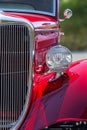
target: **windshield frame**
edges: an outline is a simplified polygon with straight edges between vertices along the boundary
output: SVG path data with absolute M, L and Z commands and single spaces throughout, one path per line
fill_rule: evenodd
M 53 12 L 52 13 L 50 12 L 42 11 L 36 10 L 22 9 L 8 8 L 1 7 L 3 8 L 0 7 L 0 11 L 5 11 L 10 12 L 8 11 L 15 12 L 20 12 L 24 13 L 22 12 L 30 13 L 41 14 L 53 16 L 53 17 L 56 16 L 56 0 L 53 0 Z

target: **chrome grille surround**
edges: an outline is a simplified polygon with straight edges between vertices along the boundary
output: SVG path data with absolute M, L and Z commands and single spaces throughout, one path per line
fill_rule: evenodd
M 6 16 L 2 14 L 0 14 L 0 47 L 0 52 L 2 56 L 0 56 L 2 60 L 0 64 L 0 83 L 1 95 L 0 93 L 1 99 L 1 104 L 0 106 L 2 106 L 0 112 L 1 113 L 0 118 L 0 129 L 2 130 L 6 130 L 10 129 L 11 130 L 15 130 L 19 128 L 25 117 L 28 110 L 30 99 L 30 94 L 32 83 L 32 77 L 33 71 L 32 73 L 33 55 L 33 50 L 34 44 L 33 46 L 34 40 L 34 29 L 30 22 L 24 19 L 12 17 L 10 16 Z M 24 60 L 22 63 L 22 56 L 20 58 L 20 50 L 17 52 L 17 49 L 15 49 L 16 51 L 15 53 L 14 51 L 14 55 L 18 53 L 18 56 L 13 56 L 8 54 L 6 53 L 11 53 L 15 50 L 12 48 L 18 48 L 16 47 L 18 42 L 19 46 L 22 44 L 20 42 L 21 38 L 17 39 L 17 36 L 20 36 L 19 33 L 20 33 L 19 29 L 20 31 L 21 29 L 21 36 L 23 35 L 23 30 L 22 29 L 25 29 L 28 37 L 27 45 L 23 45 L 29 47 L 29 61 L 28 62 L 29 66 L 23 68 L 29 68 L 29 71 L 28 69 L 26 70 L 28 75 L 24 75 L 24 78 L 22 78 L 21 77 L 21 81 L 18 81 L 17 82 L 17 87 L 20 86 L 21 86 L 22 83 L 20 82 L 23 81 L 23 83 L 26 77 L 27 81 L 27 87 L 26 88 L 21 88 L 22 89 L 19 95 L 16 95 L 19 99 L 20 97 L 18 96 L 22 94 L 24 90 L 26 91 L 26 95 L 24 95 L 24 98 L 22 103 L 23 107 L 20 112 L 19 116 L 16 116 L 19 114 L 15 111 L 12 115 L 12 111 L 9 110 L 9 108 L 13 109 L 15 104 L 17 104 L 15 98 L 16 98 L 14 94 L 19 94 L 17 93 L 19 89 L 15 89 L 15 81 L 14 78 L 18 80 L 19 80 L 20 76 L 23 77 L 23 75 L 22 74 L 18 75 L 12 77 L 9 73 L 11 72 L 11 74 L 15 73 L 14 61 L 17 62 L 17 60 L 19 60 L 19 62 L 18 64 L 16 63 L 16 72 L 17 70 L 19 74 L 20 72 L 22 67 L 18 67 L 21 66 L 21 63 L 25 66 L 24 62 L 25 62 L 26 64 L 27 63 L 27 59 L 25 59 L 28 56 L 28 52 L 27 54 L 22 46 L 22 50 L 23 48 L 22 53 L 23 54 L 24 53 L 23 57 Z M 10 35 L 13 35 L 11 31 L 13 30 L 10 30 L 10 34 L 8 31 L 10 37 L 9 39 L 6 35 L 7 35 L 6 32 L 4 31 L 15 28 L 14 29 L 14 33 L 15 32 L 19 34 L 15 34 L 15 38 L 11 36 Z M 9 50 L 11 50 L 12 51 L 8 51 L 8 46 L 4 49 L 5 42 L 7 45 L 10 38 L 10 41 Z M 9 98 L 7 99 L 12 98 L 12 100 L 10 101 L 6 99 L 7 102 L 5 102 L 5 95 L 6 96 Z M 14 44 L 15 47 L 11 47 L 11 42 L 12 42 L 15 41 Z M 9 115 L 12 117 L 9 120 L 7 117 L 8 114 Z M 10 69 L 6 69 L 6 64 L 5 66 L 6 62 L 8 64 L 7 67 Z M 7 38 L 8 39 L 3 40 L 4 34 L 6 39 L 6 36 Z M 1 88 L 5 87 L 6 90 L 4 94 L 4 89 Z M 7 82 L 5 83 L 10 85 L 4 85 L 4 81 Z M 2 71 L 2 66 L 3 64 L 4 66 L 4 68 Z M 11 104 L 13 100 L 16 103 Z M 22 95 L 21 98 L 18 103 L 22 100 Z M 3 78 L 5 76 L 1 76 L 1 74 L 6 76 Z M 7 109 L 8 106 L 12 106 L 10 107 Z M 21 108 L 14 108 L 16 109 L 20 109 Z M 26 39 L 27 41 L 27 38 L 24 38 L 24 40 Z M 10 63 L 9 64 L 9 59 L 10 59 Z M 24 89 L 28 88 L 27 89 L 27 91 Z M 1 46 L 2 46 L 3 46 L 2 49 Z M 19 49 L 20 49 L 20 47 L 18 47 Z M 5 51 L 2 51 L 3 49 Z M 16 93 L 13 92 L 16 91 Z M 11 69 L 12 66 L 12 71 Z M 3 80 L 3 85 L 2 83 Z M 24 84 L 25 85 L 26 83 L 24 83 Z M 16 41 L 15 39 L 16 37 Z M 27 56 L 25 56 L 26 54 Z M 12 56 L 12 58 L 10 57 Z M 5 74 L 4 72 L 5 70 Z M 23 74 L 25 74 L 24 72 Z M 6 75 L 7 73 L 7 77 Z M 12 88 L 13 86 L 14 88 Z M 10 97 L 9 95 L 10 93 Z M 2 101 L 3 99 L 4 101 Z M 24 101 L 25 99 L 25 103 Z M 19 105 L 17 106 L 19 107 Z M 6 113 L 5 112 L 6 109 Z M 7 113 L 7 115 L 5 114 Z M 12 40 L 11 38 L 12 37 Z M 11 63 L 12 62 L 14 63 Z M 8 76 L 9 75 L 11 76 Z M 19 82 L 21 83 L 18 83 Z M 8 87 L 9 86 L 11 87 Z M 8 103 L 9 102 L 11 103 Z M 6 104 L 8 105 L 5 105 Z M 7 111 L 8 110 L 10 111 Z

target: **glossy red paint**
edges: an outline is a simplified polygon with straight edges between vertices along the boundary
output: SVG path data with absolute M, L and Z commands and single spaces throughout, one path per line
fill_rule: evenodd
M 84 61 L 79 61 L 72 64 L 70 68 L 68 69 L 66 73 L 68 74 L 69 78 L 69 86 L 67 90 L 66 95 L 64 99 L 60 113 L 59 119 L 60 118 L 66 118 L 67 116 L 67 112 L 68 114 L 70 117 L 70 118 L 74 118 L 87 119 L 87 101 L 86 103 L 87 99 L 87 60 L 82 60 Z M 66 110 L 66 114 L 65 112 Z
M 57 45 L 58 33 L 56 32 L 52 33 L 47 34 L 49 33 L 43 34 L 37 34 L 35 37 L 35 55 L 34 59 L 35 63 L 34 66 L 35 73 L 40 73 L 38 74 L 42 73 L 46 73 L 48 70 L 48 69 L 46 65 L 46 54 L 50 47 L 51 49 L 52 46 L 56 46 Z
M 56 72 L 50 73 L 40 76 L 42 75 L 35 75 L 35 78 L 33 86 L 33 96 L 32 100 L 33 98 L 32 103 L 36 101 L 37 99 L 42 97 L 42 96 L 46 95 L 51 92 L 61 87 L 65 82 L 68 78 L 66 75 L 61 76 L 58 80 L 50 81 L 51 80 L 55 79 L 55 77 L 56 73 L 54 73 Z
M 87 60 L 83 60 L 83 61 L 76 62 L 71 65 L 66 72 L 67 73 L 55 81 L 51 82 L 51 83 L 47 81 L 53 76 L 51 75 L 49 74 L 45 76 L 40 77 L 40 76 L 36 79 L 34 80 L 37 80 L 37 84 L 35 85 L 33 90 L 34 96 L 33 96 L 34 98 L 33 103 L 31 107 L 30 113 L 29 113 L 25 122 L 21 128 L 21 130 L 40 130 L 47 126 L 54 124 L 58 122 L 67 121 L 72 121 L 83 120 L 87 121 L 87 78 Z M 54 76 L 55 74 L 52 75 Z M 35 95 L 36 92 L 36 97 Z
M 50 82 L 49 83 L 50 79 L 51 79 L 55 77 L 55 73 L 45 73 L 47 69 L 45 64 L 44 70 L 42 67 L 43 66 L 41 63 L 37 64 L 38 65 L 42 65 L 40 69 L 39 74 L 34 68 L 34 75 L 32 91 L 32 97 L 30 109 L 26 119 L 25 120 L 20 129 L 23 130 L 37 130 L 42 129 L 46 126 L 48 126 L 61 121 L 80 120 L 86 120 L 87 122 L 87 78 L 86 80 L 87 74 L 87 60 L 83 60 L 85 61 L 79 61 L 74 63 L 67 69 L 66 74 L 62 76 L 58 79 L 54 81 Z M 39 50 L 42 56 L 38 59 L 40 63 L 40 58 L 45 63 L 44 57 L 45 58 L 44 52 L 46 55 L 47 50 L 52 46 L 53 46 L 57 44 L 58 37 L 58 33 L 55 33 L 54 30 L 58 31 L 58 24 L 54 18 L 52 17 L 45 16 L 36 14 L 14 13 L 3 13 L 6 15 L 25 19 L 29 21 L 33 24 L 34 27 L 36 32 L 35 33 L 35 52 L 36 56 Z M 37 66 L 35 65 L 38 60 L 36 57 L 34 64 L 36 68 Z M 43 30 L 44 28 L 45 32 L 49 28 L 49 32 L 44 33 Z M 42 53 L 42 51 L 44 47 L 44 51 Z
M 6 12 L 2 12 L 3 15 L 14 17 L 18 18 L 25 19 L 33 24 L 35 31 L 35 48 L 34 53 L 35 51 L 34 62 L 34 69 L 35 73 L 39 73 L 40 74 L 44 73 L 48 71 L 48 69 L 46 65 L 46 62 L 45 57 L 48 50 L 50 48 L 53 46 L 57 45 L 58 43 L 58 22 L 53 18 L 52 17 L 38 14 L 22 13 L 18 13 Z
M 58 27 L 58 22 L 55 20 L 56 19 L 50 16 L 48 16 L 37 14 L 30 13 L 32 14 L 28 13 L 18 13 L 6 12 L 1 13 L 7 16 L 12 16 L 13 17 L 25 19 L 29 21 L 33 24 L 34 28 L 47 27 L 45 26 L 51 25 L 53 26 L 51 27 L 56 26 Z M 50 26 L 49 27 L 50 30 Z

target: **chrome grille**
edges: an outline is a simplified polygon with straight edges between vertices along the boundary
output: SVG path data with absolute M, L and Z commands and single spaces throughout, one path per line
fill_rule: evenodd
M 21 24 L 17 24 L 11 23 L 7 25 L 3 24 L 0 25 L 0 129 L 2 130 L 6 130 L 12 127 L 16 122 L 21 115 L 24 109 L 26 102 L 28 89 L 28 85 L 29 81 L 28 82 L 29 76 L 29 55 L 30 49 L 29 51 L 30 46 L 29 45 L 30 41 L 29 34 L 29 29 L 25 26 Z

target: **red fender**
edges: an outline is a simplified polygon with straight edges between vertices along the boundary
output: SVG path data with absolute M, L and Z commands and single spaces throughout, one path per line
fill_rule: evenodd
M 87 60 L 83 60 L 83 61 L 76 62 L 71 65 L 67 70 L 65 75 L 62 76 L 58 79 L 57 80 L 50 83 L 48 81 L 50 77 L 50 75 L 46 75 L 41 77 L 43 78 L 39 78 L 37 85 L 36 85 L 35 93 L 36 92 L 39 90 L 40 95 L 34 97 L 34 101 L 31 107 L 31 109 L 29 113 L 25 122 L 21 128 L 21 130 L 40 130 L 47 126 L 54 124 L 61 121 L 72 121 L 83 120 L 87 121 Z M 35 94 L 38 95 L 38 94 L 39 93 Z M 41 84 L 42 82 L 42 86 Z M 41 89 L 41 93 L 40 91 Z M 37 91 L 36 90 L 37 89 Z
M 83 61 L 76 62 L 73 64 L 71 66 L 67 71 L 66 73 L 68 74 L 69 78 L 69 83 L 68 88 L 65 95 L 62 105 L 59 116 L 59 119 L 65 118 L 63 119 L 70 118 L 76 118 L 83 119 L 81 120 L 87 119 L 87 60 L 83 60 Z

